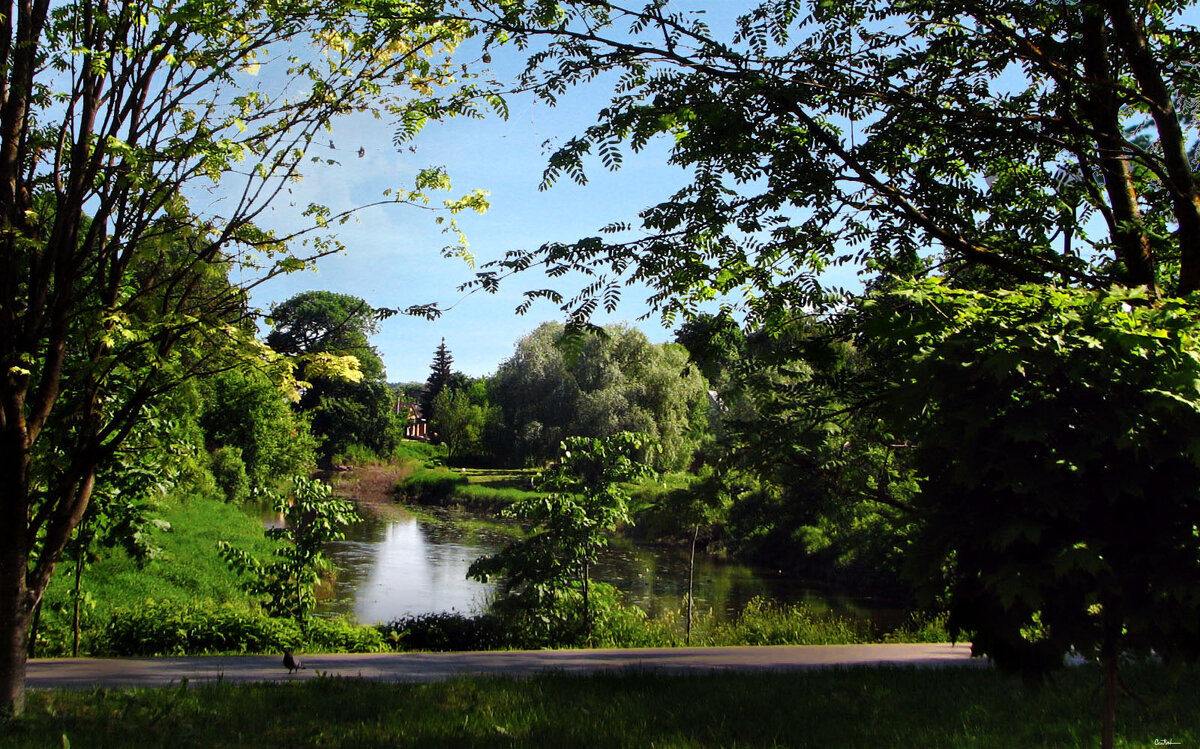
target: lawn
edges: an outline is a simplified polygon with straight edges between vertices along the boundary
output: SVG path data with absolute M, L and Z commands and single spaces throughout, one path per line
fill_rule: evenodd
M 430 684 L 391 684 L 325 679 L 293 684 L 215 685 L 194 688 L 31 692 L 26 716 L 0 726 L 0 747 L 126 747 L 351 746 L 355 747 L 440 746 L 760 747 L 765 746 L 927 747 L 1095 747 L 1098 743 L 1099 671 L 1078 667 L 1060 674 L 1054 682 L 1034 692 L 1011 677 L 987 669 L 917 670 L 852 669 L 781 674 L 678 677 L 636 674 L 575 677 L 556 675 L 524 679 L 466 679 Z M 1139 666 L 1126 669 L 1126 682 L 1145 704 L 1123 697 L 1118 726 L 1119 746 L 1154 746 L 1156 741 L 1195 747 L 1200 741 L 1200 669 L 1171 673 L 1159 666 Z

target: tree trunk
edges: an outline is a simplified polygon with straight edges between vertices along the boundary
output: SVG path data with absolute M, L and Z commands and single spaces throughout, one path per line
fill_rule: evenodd
M 1193 170 L 1188 158 L 1187 142 L 1171 95 L 1156 62 L 1145 32 L 1128 0 L 1106 0 L 1106 7 L 1114 32 L 1138 85 L 1138 91 L 1147 101 L 1158 132 L 1167 183 L 1177 224 L 1177 236 L 1179 241 L 1180 271 L 1178 294 L 1183 295 L 1200 289 L 1200 196 Z
M 28 637 L 34 606 L 25 586 L 25 559 L 19 543 L 0 550 L 0 716 L 16 716 L 24 712 L 25 698 L 25 683 Z M 0 544 L 10 539 L 2 538 Z M 6 537 L 15 534 L 3 533 Z
M 75 573 L 73 603 L 72 630 L 73 640 L 72 657 L 79 657 L 80 626 L 81 582 L 85 551 L 83 539 L 80 537 L 75 563 Z
M 1097 148 L 1096 159 L 1104 178 L 1104 186 L 1112 212 L 1109 228 L 1118 260 L 1125 265 L 1124 283 L 1130 286 L 1145 286 L 1155 297 L 1159 293 L 1154 255 L 1145 227 L 1128 159 L 1127 146 L 1119 117 L 1122 102 L 1117 95 L 1111 63 L 1108 57 L 1108 37 L 1100 10 L 1086 7 L 1082 12 L 1081 37 L 1083 44 L 1083 67 L 1088 86 L 1083 93 L 1082 110 L 1094 130 Z
M 590 598 L 590 566 L 588 562 L 584 560 L 583 567 L 583 599 L 584 621 L 584 630 L 586 638 L 590 641 L 591 635 Z
M 6 596 L 0 602 L 0 670 L 0 716 L 16 716 L 24 713 L 27 645 L 27 637 L 32 612 L 21 612 L 17 606 L 13 606 L 10 598 Z
M 39 601 L 34 610 L 28 636 L 28 646 L 27 655 L 28 659 L 32 659 L 36 657 L 36 651 L 39 627 L 40 627 L 40 617 L 42 609 L 42 601 Z
M 685 644 L 690 645 L 690 640 L 693 618 L 694 567 L 695 559 L 695 550 L 698 537 L 699 525 L 694 525 L 694 530 L 690 553 L 689 564 L 686 623 L 685 638 Z

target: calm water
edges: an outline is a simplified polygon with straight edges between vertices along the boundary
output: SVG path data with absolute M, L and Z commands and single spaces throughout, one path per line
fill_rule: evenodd
M 383 517 L 371 517 L 349 528 L 346 541 L 331 544 L 328 551 L 338 570 L 337 583 L 319 602 L 318 613 L 350 614 L 363 623 L 385 622 L 405 616 L 439 612 L 479 613 L 489 602 L 495 587 L 465 578 L 473 559 L 496 552 L 511 539 L 495 528 L 471 522 L 469 516 L 449 513 L 434 519 L 417 518 L 397 507 L 387 507 Z M 786 603 L 804 602 L 812 608 L 885 624 L 903 614 L 869 600 L 849 597 L 775 570 L 757 569 L 697 555 L 695 589 L 697 608 L 722 618 L 738 612 L 755 595 Z M 608 548 L 593 577 L 612 584 L 626 594 L 626 599 L 652 614 L 665 609 L 679 609 L 687 589 L 687 550 L 636 546 L 624 543 Z

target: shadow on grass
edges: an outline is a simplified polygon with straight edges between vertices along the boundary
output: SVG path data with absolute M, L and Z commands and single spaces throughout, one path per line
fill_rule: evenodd
M 384 684 L 345 680 L 319 680 L 302 683 L 150 690 L 100 690 L 90 693 L 32 692 L 27 715 L 0 727 L 0 746 L 306 746 L 654 746 L 1053 747 L 1094 746 L 1098 743 L 1099 671 L 1080 667 L 1061 674 L 1053 684 L 1033 692 L 1016 680 L 991 670 L 900 670 L 852 669 L 781 674 L 685 677 L 632 674 L 587 677 L 549 676 L 526 679 L 477 679 L 428 684 Z M 1120 746 L 1152 746 L 1156 739 L 1194 746 L 1200 741 L 1200 668 L 1172 674 L 1157 666 L 1129 667 L 1125 680 L 1147 705 L 1126 699 L 1120 707 Z

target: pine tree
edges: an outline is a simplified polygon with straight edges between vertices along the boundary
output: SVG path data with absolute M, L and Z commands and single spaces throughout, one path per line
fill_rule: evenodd
M 445 388 L 451 377 L 452 371 L 453 358 L 446 345 L 443 337 L 435 352 L 433 362 L 431 366 L 431 374 L 427 380 L 421 399 L 422 417 L 431 422 L 434 417 L 434 400 Z

